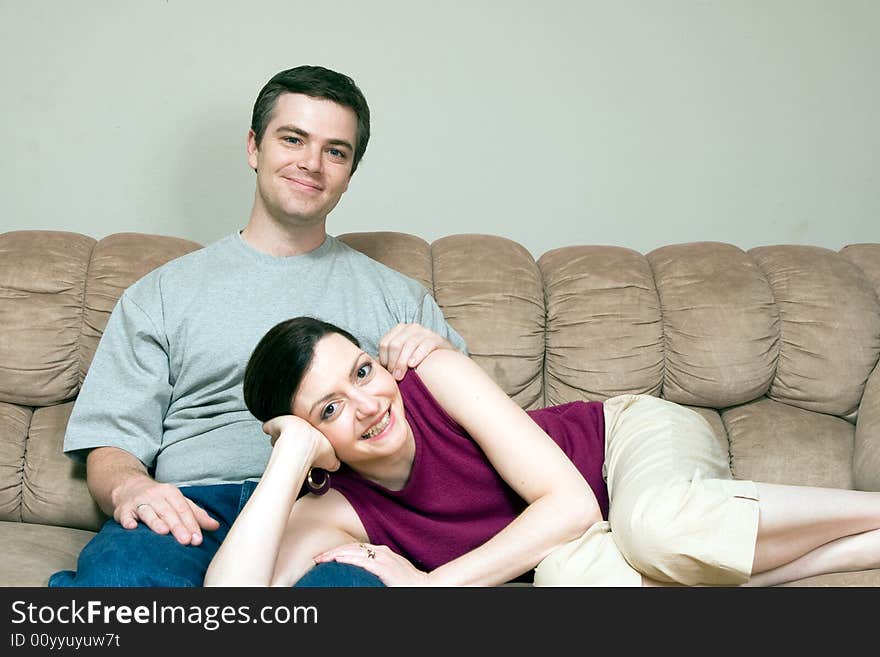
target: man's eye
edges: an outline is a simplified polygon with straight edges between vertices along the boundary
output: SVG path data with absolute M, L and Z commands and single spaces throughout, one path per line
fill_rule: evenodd
M 366 363 L 357 369 L 357 378 L 360 379 L 366 378 L 372 370 L 372 364 Z
M 341 150 L 337 149 L 329 149 L 328 153 L 335 158 L 341 159 L 345 159 L 347 156 L 345 152 Z
M 291 144 L 298 144 L 302 143 L 301 139 L 297 137 L 293 136 L 287 136 L 283 137 L 283 141 L 284 141 Z
M 325 420 L 331 417 L 336 411 L 336 403 L 331 403 L 326 406 L 322 412 L 321 417 L 322 420 Z

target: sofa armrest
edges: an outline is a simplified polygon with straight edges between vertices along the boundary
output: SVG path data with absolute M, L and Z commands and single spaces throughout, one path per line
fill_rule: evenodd
M 880 490 L 880 363 L 878 363 L 871 374 L 866 385 L 862 399 L 860 403 L 856 427 L 853 460 L 853 468 L 854 488 L 861 490 Z

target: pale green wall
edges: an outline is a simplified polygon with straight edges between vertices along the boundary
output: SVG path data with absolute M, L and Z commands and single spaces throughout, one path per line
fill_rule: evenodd
M 244 142 L 254 96 L 276 71 L 303 63 L 322 64 L 353 75 L 367 95 L 374 115 L 373 138 L 361 168 L 329 223 L 329 231 L 400 230 L 429 239 L 460 232 L 494 233 L 519 241 L 535 255 L 573 243 L 623 245 L 643 252 L 668 243 L 718 239 L 743 246 L 796 242 L 836 248 L 851 242 L 880 241 L 880 2 L 847 0 L 666 0 L 631 2 L 558 0 L 494 2 L 254 0 L 238 3 L 216 0 L 0 0 L 0 181 L 0 230 L 39 228 L 78 231 L 97 237 L 119 231 L 162 233 L 209 242 L 244 225 L 252 201 L 253 173 L 246 167 Z

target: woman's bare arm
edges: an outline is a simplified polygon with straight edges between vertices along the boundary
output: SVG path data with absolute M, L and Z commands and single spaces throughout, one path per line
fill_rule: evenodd
M 580 536 L 594 523 L 602 519 L 598 503 L 587 482 L 556 443 L 472 360 L 456 351 L 438 350 L 431 353 L 417 369 L 426 386 L 450 416 L 465 428 L 483 450 L 499 474 L 528 504 L 527 508 L 501 532 L 478 548 L 436 569 L 429 576 L 431 585 L 495 585 L 505 582 L 537 565 L 552 550 Z
M 358 539 L 359 535 L 346 531 L 345 523 L 349 523 L 354 512 L 342 497 L 332 491 L 322 497 L 307 496 L 296 500 L 309 468 L 319 457 L 325 439 L 304 421 L 290 416 L 285 429 L 279 431 L 266 469 L 254 492 L 234 523 L 207 570 L 205 586 L 245 586 L 292 585 L 314 565 L 313 555 L 342 543 Z

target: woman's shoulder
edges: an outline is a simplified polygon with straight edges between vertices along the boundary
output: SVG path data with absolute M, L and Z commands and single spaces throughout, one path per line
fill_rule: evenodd
M 454 376 L 448 366 L 443 365 L 449 361 L 442 357 L 437 359 L 432 359 L 434 364 L 422 369 L 422 364 L 414 369 L 409 369 L 399 384 L 400 392 L 404 402 L 405 413 L 411 424 L 415 422 L 415 428 L 424 429 L 428 427 L 437 428 L 437 422 L 444 423 L 458 429 L 459 425 L 449 414 L 441 401 L 444 386 L 448 384 L 442 377 L 441 373 L 445 372 L 446 377 Z
M 456 350 L 446 349 L 438 349 L 430 353 L 415 370 L 427 390 L 453 421 L 467 428 L 474 417 L 498 412 L 515 405 L 506 394 L 482 367 L 469 357 Z
M 479 366 L 467 356 L 456 350 L 450 349 L 435 349 L 413 370 L 425 389 L 448 411 L 447 406 L 462 393 L 466 391 L 473 392 L 472 388 L 479 380 L 483 374 Z
M 432 385 L 440 385 L 450 382 L 450 377 L 476 366 L 470 358 L 456 349 L 440 348 L 429 353 L 414 370 L 430 389 Z

